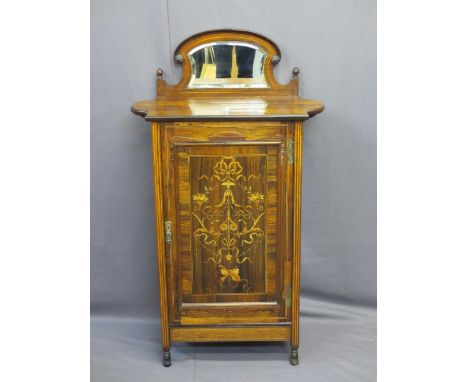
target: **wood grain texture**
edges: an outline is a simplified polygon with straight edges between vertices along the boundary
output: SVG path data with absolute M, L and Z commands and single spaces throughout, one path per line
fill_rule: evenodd
M 281 55 L 277 46 L 267 38 L 250 32 L 240 31 L 219 30 L 196 35 L 185 40 L 177 49 L 175 54 L 182 58 L 182 76 L 178 84 L 170 86 L 164 81 L 162 71 L 158 70 L 157 89 L 158 99 L 136 102 L 131 108 L 132 112 L 143 117 L 147 120 L 160 122 L 192 120 L 204 121 L 209 120 L 283 120 L 305 120 L 324 110 L 324 105 L 319 101 L 302 99 L 298 96 L 299 84 L 298 70 L 294 72 L 291 81 L 285 85 L 280 84 L 276 79 L 273 72 L 274 63 L 273 58 Z M 265 51 L 267 55 L 264 64 L 264 73 L 268 88 L 215 88 L 195 89 L 187 88 L 192 75 L 192 70 L 188 53 L 197 46 L 217 41 L 238 41 L 253 44 Z
M 284 277 L 282 268 L 292 261 L 284 249 L 289 247 L 285 243 L 286 237 L 291 237 L 287 216 L 283 211 L 287 208 L 286 191 L 286 178 L 287 170 L 284 144 L 290 123 L 280 122 L 248 123 L 207 122 L 203 123 L 182 123 L 162 123 L 165 150 L 162 162 L 168 166 L 166 173 L 171 174 L 166 185 L 164 198 L 172 208 L 171 216 L 175 228 L 168 261 L 173 270 L 169 278 L 171 295 L 171 323 L 196 324 L 263 322 L 285 322 L 290 320 L 286 313 L 284 290 L 291 285 Z M 220 214 L 228 211 L 222 206 L 227 194 L 237 206 L 231 208 L 233 215 L 231 225 L 234 248 L 227 263 L 218 256 L 218 251 L 223 249 L 222 241 L 227 235 L 220 233 L 225 216 L 214 221 L 210 229 L 216 233 L 206 232 L 196 238 L 196 233 L 201 231 L 200 218 L 203 209 Z M 222 163 L 228 168 L 238 169 L 237 178 L 229 187 L 223 186 L 224 174 L 213 172 Z M 231 269 L 235 256 L 239 256 L 238 280 L 219 273 L 218 267 Z M 252 223 L 257 216 L 256 236 L 242 235 Z M 249 208 L 249 215 L 256 210 L 256 216 L 246 216 L 234 215 L 247 212 Z M 209 246 L 200 241 L 200 237 L 213 244 Z M 220 284 L 220 277 L 225 279 Z
M 273 65 L 278 62 L 281 55 L 277 46 L 265 37 L 249 32 L 222 30 L 195 35 L 186 40 L 176 49 L 177 61 L 182 64 L 182 77 L 178 84 L 170 86 L 164 81 L 162 70 L 158 71 L 157 99 L 137 102 L 132 107 L 133 112 L 152 122 L 154 189 L 160 297 L 162 341 L 165 365 L 170 366 L 170 341 L 204 342 L 212 341 L 290 341 L 292 348 L 291 363 L 296 365 L 299 342 L 302 166 L 302 121 L 324 110 L 322 102 L 298 98 L 299 70 L 295 68 L 290 83 L 283 85 L 277 82 L 273 73 Z M 267 54 L 264 66 L 267 88 L 227 88 L 191 89 L 187 87 L 191 74 L 188 52 L 197 46 L 215 41 L 245 41 L 261 47 Z M 171 240 L 165 240 L 165 220 L 171 223 Z
M 302 186 L 302 123 L 296 121 L 294 128 L 294 202 L 293 255 L 292 288 L 292 324 L 291 345 L 296 348 L 299 346 L 299 316 L 300 294 L 300 269 L 301 247 L 301 220 Z
M 250 32 L 243 31 L 215 30 L 192 36 L 181 43 L 177 48 L 175 52 L 175 56 L 179 56 L 182 60 L 182 77 L 178 84 L 172 85 L 168 84 L 159 76 L 157 86 L 158 92 L 158 96 L 163 97 L 206 96 L 207 94 L 224 95 L 240 94 L 247 95 L 297 95 L 297 84 L 298 80 L 296 75 L 288 84 L 283 85 L 278 82 L 275 77 L 273 71 L 274 63 L 272 59 L 276 56 L 280 57 L 281 54 L 277 46 L 270 40 L 260 35 Z M 266 53 L 266 58 L 264 62 L 264 74 L 268 87 L 259 89 L 257 88 L 225 88 L 193 89 L 187 88 L 192 74 L 192 69 L 189 54 L 193 49 L 202 45 L 222 41 L 231 41 L 246 42 L 256 46 Z
M 254 327 L 245 327 L 225 328 L 221 327 L 217 328 L 211 327 L 197 327 L 171 328 L 170 331 L 172 341 L 177 342 L 222 342 L 245 341 L 288 341 L 290 337 L 291 328 L 287 326 L 256 326 Z
M 160 97 L 155 100 L 137 101 L 131 108 L 132 112 L 143 117 L 148 121 L 157 121 L 161 122 L 195 120 L 199 121 L 220 120 L 258 121 L 267 120 L 276 120 L 280 121 L 293 120 L 305 120 L 324 110 L 324 106 L 320 101 L 306 100 L 296 96 L 247 96 L 243 94 L 234 97 L 230 95 L 214 95 L 202 97 Z
M 168 306 L 167 302 L 166 263 L 165 252 L 164 231 L 164 227 L 162 177 L 161 155 L 160 132 L 157 123 L 152 123 L 152 130 L 153 156 L 154 192 L 156 223 L 157 251 L 159 275 L 160 299 L 161 324 L 162 342 L 162 346 L 165 351 L 170 348 L 170 341 L 168 325 Z

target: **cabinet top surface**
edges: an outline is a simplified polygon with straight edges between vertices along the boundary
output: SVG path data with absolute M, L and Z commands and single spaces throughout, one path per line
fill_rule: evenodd
M 274 76 L 273 67 L 281 60 L 281 53 L 277 45 L 267 38 L 251 32 L 230 30 L 217 30 L 197 34 L 183 41 L 176 49 L 174 58 L 177 63 L 182 65 L 182 75 L 178 84 L 170 85 L 164 80 L 162 68 L 157 70 L 157 99 L 137 102 L 131 108 L 132 112 L 150 121 L 215 120 L 304 120 L 323 111 L 324 106 L 320 101 L 306 100 L 298 97 L 299 87 L 299 69 L 294 68 L 290 82 L 286 84 L 280 84 Z
M 206 120 L 304 120 L 323 111 L 324 107 L 320 101 L 306 100 L 296 96 L 279 96 L 275 97 L 261 96 L 253 97 L 231 96 L 217 97 L 171 98 L 163 98 L 136 102 L 131 109 L 133 113 L 143 116 L 147 121 L 161 121 Z

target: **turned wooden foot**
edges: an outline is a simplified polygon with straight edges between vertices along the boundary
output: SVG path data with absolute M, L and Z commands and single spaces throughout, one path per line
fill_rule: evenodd
M 292 366 L 297 366 L 299 362 L 298 355 L 298 348 L 296 347 L 291 347 L 291 349 L 290 362 Z
M 166 367 L 170 367 L 171 365 L 171 356 L 170 351 L 168 348 L 167 350 L 163 349 L 163 366 Z

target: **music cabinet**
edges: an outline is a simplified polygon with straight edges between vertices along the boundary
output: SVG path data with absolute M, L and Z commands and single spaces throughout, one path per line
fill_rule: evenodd
M 159 274 L 163 361 L 164 366 L 171 365 L 170 346 L 172 342 L 278 341 L 289 341 L 291 345 L 290 361 L 293 366 L 298 364 L 301 218 L 302 122 L 325 109 L 321 102 L 303 99 L 298 96 L 299 70 L 295 68 L 290 82 L 285 85 L 278 83 L 273 74 L 273 66 L 280 61 L 281 52 L 272 41 L 257 34 L 242 31 L 218 30 L 195 35 L 182 42 L 175 51 L 175 61 L 182 66 L 182 77 L 179 83 L 171 86 L 165 82 L 161 68 L 157 72 L 157 99 L 135 103 L 131 110 L 151 123 L 153 151 L 157 254 Z

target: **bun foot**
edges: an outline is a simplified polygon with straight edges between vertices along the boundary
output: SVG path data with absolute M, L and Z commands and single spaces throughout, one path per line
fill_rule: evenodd
M 169 350 L 163 350 L 163 366 L 166 367 L 170 367 L 171 365 L 171 355 Z
M 297 366 L 299 362 L 298 355 L 298 348 L 296 347 L 292 347 L 291 350 L 290 360 L 290 364 L 293 366 Z

